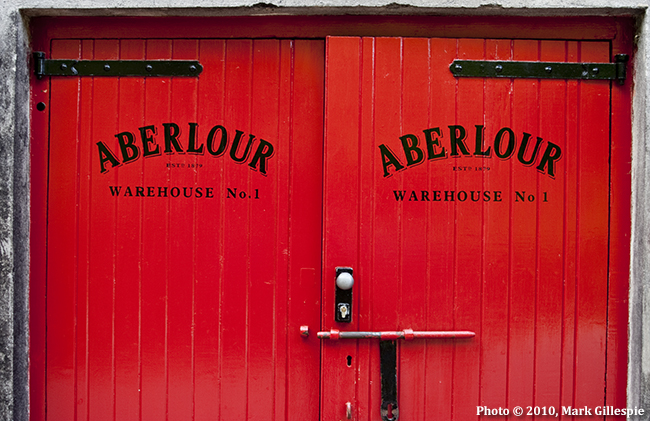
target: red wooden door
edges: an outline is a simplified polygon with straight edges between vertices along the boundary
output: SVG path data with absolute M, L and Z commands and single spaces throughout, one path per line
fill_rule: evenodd
M 301 323 L 317 324 L 320 317 L 321 210 L 323 65 L 323 42 L 282 40 L 123 40 L 53 40 L 48 57 L 72 59 L 199 59 L 205 69 L 199 78 L 83 77 L 43 79 L 35 88 L 49 93 L 49 136 L 34 145 L 36 155 L 49 158 L 47 190 L 47 281 L 43 304 L 44 320 L 35 322 L 33 345 L 43 333 L 46 350 L 33 349 L 32 419 L 69 420 L 215 420 L 317 419 L 318 410 L 319 343 L 305 343 L 297 333 Z
M 455 59 L 610 62 L 610 45 L 604 42 L 456 39 L 375 38 L 328 38 L 326 58 L 326 85 L 324 195 L 323 326 L 324 330 L 468 330 L 476 332 L 474 339 L 427 339 L 399 343 L 397 360 L 399 417 L 406 420 L 466 420 L 489 414 L 516 414 L 519 405 L 525 418 L 546 413 L 564 419 L 586 407 L 597 416 L 599 406 L 624 407 L 624 365 L 608 364 L 607 351 L 619 348 L 619 320 L 625 320 L 624 310 L 614 315 L 610 310 L 608 275 L 610 112 L 610 82 L 595 81 L 453 78 L 448 66 Z M 347 401 L 352 403 L 352 419 L 380 420 L 380 372 L 378 339 L 323 341 L 322 419 L 344 419 Z M 352 323 L 334 323 L 334 267 L 351 266 L 355 275 Z
M 454 58 L 562 61 L 609 61 L 608 42 L 530 41 L 468 39 L 330 38 L 327 43 L 317 40 L 122 39 L 53 40 L 48 55 L 53 58 L 108 59 L 200 59 L 205 71 L 197 78 L 76 78 L 50 77 L 34 83 L 39 97 L 46 98 L 45 133 L 33 139 L 33 230 L 48 241 L 32 260 L 32 419 L 148 420 L 237 419 L 339 420 L 346 417 L 346 403 L 351 402 L 353 420 L 380 420 L 379 344 L 376 340 L 319 341 L 315 330 L 472 330 L 475 338 L 458 340 L 415 340 L 398 344 L 398 406 L 401 419 L 476 419 L 480 410 L 529 408 L 562 413 L 562 407 L 625 406 L 625 357 L 625 306 L 611 298 L 620 287 L 608 275 L 608 241 L 621 243 L 620 234 L 610 232 L 610 82 L 455 79 L 447 68 Z M 354 268 L 353 315 L 351 324 L 334 323 L 334 272 L 337 265 Z M 310 326 L 311 336 L 300 336 L 300 326 Z

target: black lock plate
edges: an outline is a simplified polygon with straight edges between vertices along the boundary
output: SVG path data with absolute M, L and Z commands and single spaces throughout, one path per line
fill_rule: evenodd
M 335 297 L 335 321 L 342 323 L 350 323 L 352 320 L 352 306 L 353 288 L 343 290 L 336 285 L 336 278 L 342 273 L 346 272 L 353 276 L 353 269 L 349 267 L 336 267 L 335 286 L 336 290 Z

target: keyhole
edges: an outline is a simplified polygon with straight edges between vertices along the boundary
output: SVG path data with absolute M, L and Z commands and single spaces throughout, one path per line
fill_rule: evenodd
M 389 403 L 387 407 L 387 415 L 386 415 L 388 420 L 394 420 L 394 416 L 392 410 L 393 412 L 393 404 L 391 403 Z
M 347 366 L 350 367 L 351 367 L 352 363 L 352 358 L 349 354 L 346 359 L 347 359 Z

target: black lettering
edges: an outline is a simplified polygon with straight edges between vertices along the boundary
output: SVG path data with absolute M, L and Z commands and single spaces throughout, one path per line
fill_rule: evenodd
M 409 201 L 418 201 L 417 195 L 416 195 L 415 191 L 412 191 L 411 195 L 410 196 Z
M 524 201 L 525 201 L 525 191 L 521 192 L 515 192 L 516 196 L 515 202 Z
M 210 154 L 216 157 L 222 155 L 225 151 L 228 143 L 227 136 L 227 132 L 225 128 L 220 125 L 215 125 L 210 131 L 206 141 L 207 149 Z M 217 131 L 221 131 L 221 140 L 218 149 L 216 150 L 213 149 L 213 142 Z
M 470 192 L 471 196 L 471 200 L 475 202 L 479 201 L 480 197 L 480 191 L 472 191 Z M 476 199 L 475 196 L 475 192 L 476 194 Z
M 395 196 L 396 201 L 403 201 L 406 191 L 393 191 L 393 192 Z
M 439 128 L 430 128 L 423 131 L 425 135 L 425 140 L 427 147 L 428 156 L 428 160 L 440 159 L 441 158 L 446 158 L 447 153 L 444 147 L 438 152 L 435 148 L 440 147 L 440 139 L 443 136 Z M 435 137 L 431 134 L 435 133 Z
M 454 197 L 455 191 L 445 191 L 445 196 L 444 201 L 454 201 Z
M 110 191 L 112 196 L 119 196 L 119 194 L 121 190 L 121 186 L 109 186 Z
M 110 162 L 113 168 L 120 165 L 120 163 L 117 158 L 104 143 L 100 141 L 101 142 L 97 142 L 100 164 L 100 173 L 104 173 L 108 171 L 105 167 L 106 163 Z
M 231 147 L 230 152 L 230 158 L 237 163 L 241 163 L 245 162 L 248 157 L 253 142 L 256 137 L 252 134 L 249 135 L 249 139 L 243 154 L 240 158 L 236 155 L 243 132 L 239 130 L 236 130 L 236 134 Z
M 260 142 L 252 159 L 249 164 L 249 168 L 256 169 L 259 161 L 259 170 L 261 174 L 266 175 L 267 171 L 267 166 L 266 162 L 274 153 L 274 148 L 272 144 L 264 139 L 260 139 Z
M 158 197 L 168 197 L 168 187 L 158 187 Z
M 458 148 L 460 148 L 462 155 L 471 155 L 464 141 L 466 137 L 466 131 L 464 127 L 459 125 L 449 125 L 450 132 L 451 156 L 459 156 Z
M 202 144 L 197 148 L 196 144 L 197 136 L 197 131 L 198 123 L 189 123 L 189 134 L 188 147 L 187 152 L 194 154 L 203 154 L 204 148 Z
M 548 166 L 548 170 L 546 172 L 550 177 L 555 178 L 555 171 L 554 167 L 555 161 L 559 160 L 562 156 L 562 152 L 560 147 L 550 142 L 549 141 L 547 147 L 540 161 L 540 163 L 537 167 L 538 170 L 543 173 L 546 166 Z
M 421 191 L 421 195 L 422 195 L 421 201 L 430 201 L 429 196 L 429 192 L 427 191 Z
M 122 154 L 123 162 L 125 164 L 129 163 L 138 159 L 140 155 L 140 151 L 138 147 L 134 144 L 134 135 L 129 132 L 123 132 L 115 135 L 118 140 Z
M 539 151 L 540 146 L 543 140 L 542 138 L 538 137 L 531 157 L 529 160 L 526 160 L 525 157 L 526 150 L 528 149 L 528 144 L 531 137 L 531 134 L 523 132 L 523 138 L 519 147 L 518 155 L 518 159 L 523 165 L 528 166 L 533 165 L 537 158 Z
M 382 163 L 384 172 L 383 176 L 388 177 L 393 175 L 389 173 L 389 167 L 392 166 L 395 168 L 395 172 L 402 170 L 404 167 L 399 160 L 390 149 L 390 148 L 383 144 L 382 143 L 379 147 L 381 154 Z
M 468 197 L 467 192 L 463 191 L 461 191 L 457 193 L 457 199 L 462 202 L 466 201 L 467 197 Z
M 189 198 L 191 198 L 193 189 L 192 187 L 183 187 L 183 193 L 184 197 Z M 189 192 L 188 194 L 188 190 L 189 188 Z
M 125 196 L 133 197 L 133 196 L 130 186 L 127 186 L 125 190 L 124 196 L 127 197 Z
M 213 188 L 209 187 L 211 188 L 206 188 L 206 198 L 211 198 L 215 197 L 213 195 Z
M 407 166 L 412 166 L 421 163 L 424 159 L 424 155 L 422 150 L 418 147 L 419 141 L 416 135 L 408 134 L 401 137 L 400 138 L 407 162 Z
M 156 135 L 156 129 L 154 125 L 139 127 L 143 150 L 143 156 L 146 157 L 154 155 L 160 155 L 160 150 L 159 145 L 157 145 L 153 136 Z
M 441 191 L 433 191 L 433 201 L 441 201 Z
M 233 191 L 231 188 L 227 188 L 227 198 L 233 197 L 234 198 L 238 197 L 236 195 L 237 189 L 236 187 Z
M 164 152 L 167 154 L 172 154 L 176 152 L 183 154 L 184 151 L 177 137 L 180 135 L 180 129 L 178 125 L 174 123 L 163 123 L 164 129 L 165 147 Z
M 172 197 L 178 197 L 180 194 L 180 189 L 177 187 L 173 187 L 170 192 Z
M 144 187 L 139 186 L 137 187 L 136 188 L 136 197 L 144 197 Z
M 512 155 L 514 151 L 515 145 L 515 135 L 511 128 L 504 127 L 499 131 L 495 137 L 494 148 L 496 156 L 502 159 L 509 159 Z M 506 149 L 503 153 L 502 151 L 501 144 L 504 138 L 505 134 L 508 134 L 508 141 Z
M 201 187 L 197 187 L 195 190 L 195 197 L 199 198 L 203 197 L 203 189 Z
M 155 188 L 153 187 L 147 187 L 147 197 L 155 197 Z
M 475 145 L 474 156 L 490 156 L 491 152 L 491 147 L 488 147 L 487 150 L 483 150 L 484 126 L 482 125 L 475 125 L 476 130 Z

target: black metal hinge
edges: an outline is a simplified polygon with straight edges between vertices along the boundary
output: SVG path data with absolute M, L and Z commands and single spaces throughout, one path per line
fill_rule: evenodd
M 45 52 L 34 52 L 35 74 L 39 80 L 44 76 L 162 76 L 179 76 L 192 77 L 197 76 L 203 71 L 203 66 L 197 61 L 170 60 L 166 61 L 150 60 L 146 61 L 134 60 L 62 60 L 45 59 Z
M 617 54 L 614 63 L 581 63 L 547 62 L 501 61 L 454 60 L 450 66 L 450 70 L 455 77 L 529 78 L 571 79 L 594 80 L 617 80 L 622 86 L 625 82 L 627 62 L 629 58 L 627 54 Z

